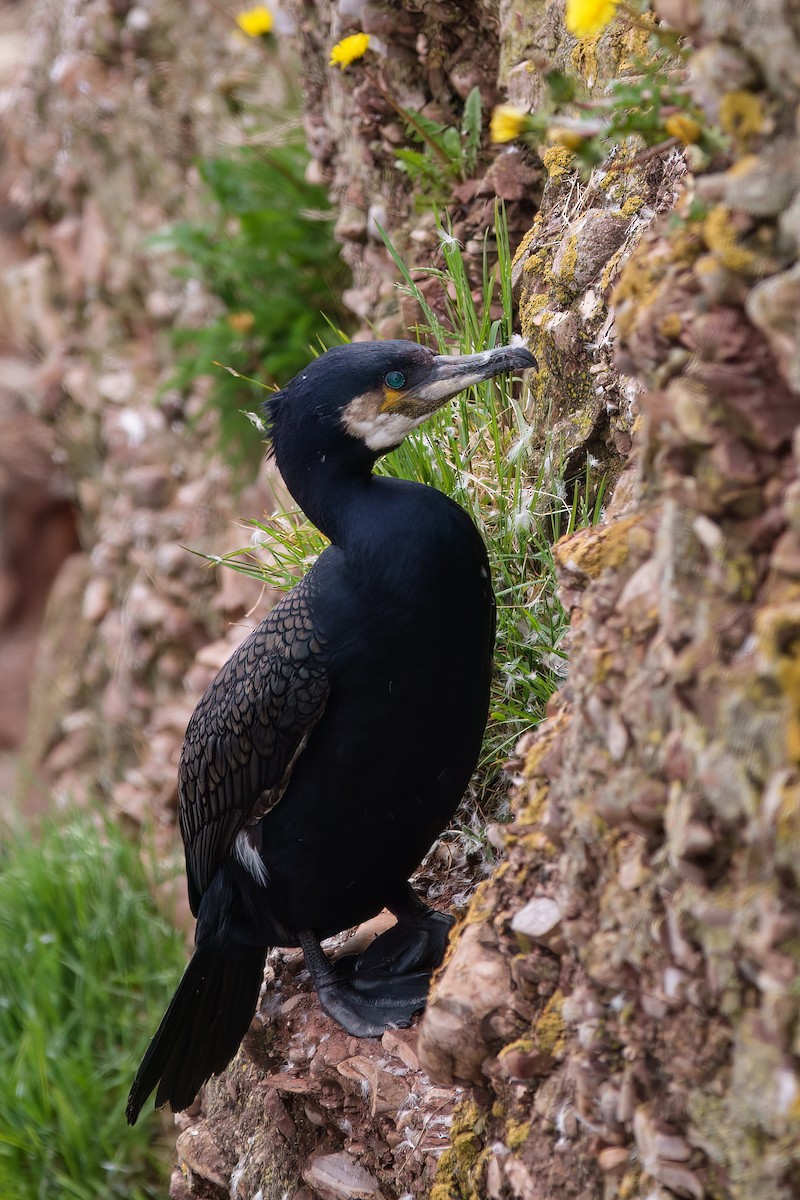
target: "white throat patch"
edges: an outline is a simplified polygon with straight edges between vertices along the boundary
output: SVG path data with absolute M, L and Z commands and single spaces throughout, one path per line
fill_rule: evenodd
M 381 412 L 380 407 L 383 397 L 376 393 L 367 393 L 353 399 L 342 412 L 342 422 L 348 433 L 365 443 L 369 449 L 379 452 L 398 445 L 408 433 L 422 423 L 429 416 L 431 409 L 421 411 L 418 417 L 413 417 L 403 413 L 389 411 Z

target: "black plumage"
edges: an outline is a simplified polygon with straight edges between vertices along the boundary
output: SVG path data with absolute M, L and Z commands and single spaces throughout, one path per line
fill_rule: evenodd
M 450 920 L 417 901 L 407 881 L 458 805 L 477 760 L 487 714 L 494 632 L 494 602 L 485 547 L 469 516 L 434 488 L 372 475 L 375 461 L 454 394 L 496 373 L 536 365 L 526 349 L 506 347 L 472 356 L 438 356 L 414 343 L 397 341 L 339 346 L 318 358 L 268 403 L 274 453 L 288 489 L 332 544 L 233 655 L 201 699 L 187 729 L 179 770 L 180 816 L 191 907 L 197 918 L 196 949 L 133 1083 L 127 1112 L 133 1123 L 150 1091 L 177 1110 L 189 1105 L 205 1079 L 227 1066 L 253 1017 L 268 947 L 301 945 L 323 1008 L 352 1033 L 367 1037 L 408 1021 L 424 1005 L 430 973 L 442 958 Z M 373 916 L 387 906 L 398 922 L 358 957 L 329 963 L 318 941 Z

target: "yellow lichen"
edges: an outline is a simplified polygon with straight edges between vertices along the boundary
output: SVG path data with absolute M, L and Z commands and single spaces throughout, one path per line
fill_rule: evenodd
M 537 826 L 544 809 L 549 790 L 545 784 L 529 790 L 526 803 L 521 807 L 517 817 L 517 824 L 524 826 Z M 524 772 L 527 779 L 537 773 L 537 764 L 542 755 L 536 753 L 539 749 L 538 744 L 535 744 L 525 762 Z
M 537 332 L 536 318 L 547 306 L 548 298 L 546 294 L 541 292 L 533 292 L 524 296 L 520 302 L 519 308 L 521 328 L 523 336 L 529 339 Z M 540 359 L 539 364 L 540 371 L 544 365 Z M 532 348 L 534 353 L 536 348 Z
M 457 1106 L 453 1113 L 450 1133 L 451 1145 L 442 1153 L 438 1163 L 434 1183 L 428 1200 L 473 1200 L 477 1195 L 477 1179 L 481 1171 L 482 1152 L 480 1139 L 486 1128 L 485 1118 L 474 1100 L 466 1100 Z
M 665 315 L 660 322 L 659 331 L 666 338 L 671 340 L 677 338 L 683 330 L 683 323 L 681 318 L 678 313 L 673 312 Z
M 524 836 L 518 839 L 517 844 L 529 856 L 536 856 L 551 859 L 556 855 L 557 849 L 553 842 L 542 832 L 535 832 Z
M 471 924 L 482 923 L 491 912 L 491 904 L 488 896 L 491 881 L 487 879 L 480 882 L 474 893 L 464 920 L 464 924 Z
M 591 88 L 597 80 L 598 71 L 597 50 L 597 45 L 601 35 L 599 34 L 592 38 L 579 41 L 571 53 L 569 61 L 571 73 L 579 77 Z
M 720 102 L 719 111 L 720 125 L 725 132 L 740 141 L 745 141 L 750 137 L 760 133 L 765 129 L 766 122 L 763 104 L 759 96 L 744 90 L 736 90 L 725 93 Z
M 656 264 L 643 252 L 634 255 L 625 266 L 611 296 L 611 302 L 617 310 L 616 320 L 618 336 L 622 341 L 631 333 L 644 308 L 651 302 L 663 277 L 665 264 Z
M 571 171 L 574 159 L 572 151 L 562 145 L 550 145 L 542 152 L 542 162 L 550 178 L 555 180 L 563 178 Z
M 619 211 L 622 216 L 626 217 L 635 215 L 643 206 L 645 202 L 644 197 L 637 195 L 630 195 L 624 202 L 620 208 Z
M 565 569 L 585 575 L 592 579 L 598 577 L 604 569 L 618 569 L 626 562 L 629 552 L 628 535 L 642 519 L 638 516 L 632 515 L 601 527 L 589 527 L 562 538 L 555 544 L 554 551 L 557 562 Z
M 511 1053 L 529 1054 L 534 1051 L 534 1043 L 532 1037 L 528 1036 L 519 1038 L 502 1048 L 498 1054 L 497 1059 L 501 1061 Z
M 560 279 L 564 282 L 574 281 L 574 273 L 577 266 L 578 258 L 578 240 L 576 236 L 568 238 L 562 254 L 559 273 Z
M 565 1025 L 561 1010 L 565 999 L 562 992 L 559 988 L 551 997 L 533 1028 L 533 1035 L 536 1046 L 543 1053 L 556 1057 L 562 1054 L 566 1046 Z
M 513 257 L 512 266 L 516 266 L 529 247 L 537 231 L 536 222 L 534 224 L 523 237 Z
M 531 1125 L 531 1121 L 516 1121 L 510 1119 L 507 1123 L 505 1129 L 505 1141 L 508 1147 L 513 1151 L 518 1151 L 524 1146 L 528 1139 Z
M 758 257 L 754 252 L 741 245 L 737 237 L 735 228 L 732 222 L 730 209 L 723 205 L 715 205 L 707 215 L 703 224 L 703 236 L 707 247 L 723 266 L 731 271 L 744 274 L 757 274 Z

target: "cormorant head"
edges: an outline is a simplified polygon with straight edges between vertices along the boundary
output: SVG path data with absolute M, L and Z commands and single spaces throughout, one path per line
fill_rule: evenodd
M 506 346 L 472 355 L 443 356 L 413 342 L 402 340 L 350 343 L 332 348 L 311 363 L 265 404 L 275 458 L 290 487 L 287 470 L 294 475 L 302 460 L 308 470 L 315 459 L 325 461 L 329 455 L 369 470 L 377 458 L 400 444 L 406 435 L 457 393 L 496 374 L 535 367 L 536 359 L 522 346 Z

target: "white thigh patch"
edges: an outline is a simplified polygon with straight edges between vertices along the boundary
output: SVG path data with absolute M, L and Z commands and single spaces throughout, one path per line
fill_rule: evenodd
M 253 877 L 260 886 L 266 887 L 269 881 L 268 873 L 259 853 L 252 844 L 247 830 L 241 830 L 236 838 L 234 845 L 234 852 L 235 856 L 244 869 Z

